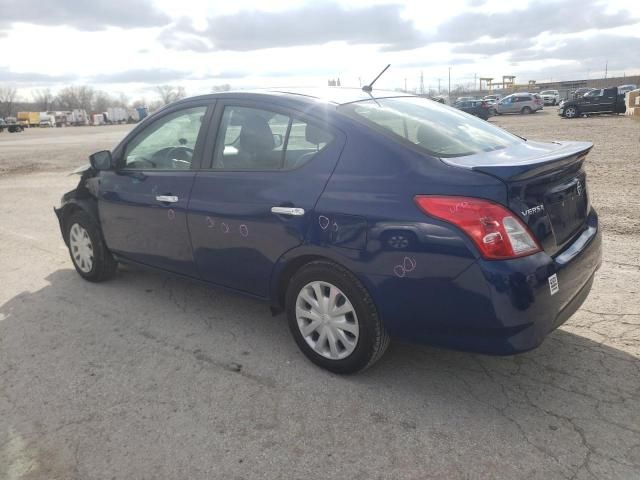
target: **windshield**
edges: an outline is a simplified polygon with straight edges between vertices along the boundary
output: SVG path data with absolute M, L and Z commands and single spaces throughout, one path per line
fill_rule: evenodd
M 544 91 L 540 93 L 543 95 L 547 94 L 550 95 L 554 95 L 558 93 L 555 91 Z
M 398 97 L 363 101 L 342 105 L 338 109 L 354 118 L 384 133 L 391 134 L 399 140 L 407 142 L 429 154 L 439 157 L 457 157 L 506 148 L 521 142 L 521 139 L 485 121 L 428 99 L 413 97 Z

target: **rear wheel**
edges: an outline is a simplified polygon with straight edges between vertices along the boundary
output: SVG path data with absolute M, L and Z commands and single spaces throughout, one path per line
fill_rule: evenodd
M 354 373 L 365 369 L 374 364 L 384 353 L 389 343 L 389 337 L 378 315 L 377 310 L 367 290 L 354 275 L 339 265 L 326 261 L 314 261 L 304 266 L 294 275 L 289 283 L 286 296 L 286 307 L 290 329 L 299 348 L 314 363 L 330 371 L 343 374 Z
M 530 107 L 526 106 L 522 108 L 521 111 L 522 114 L 528 114 L 532 113 L 532 109 Z
M 572 106 L 570 106 L 566 108 L 564 114 L 566 118 L 574 118 L 578 115 L 578 111 L 576 107 Z
M 88 281 L 97 282 L 106 280 L 115 274 L 117 267 L 117 263 L 106 247 L 95 221 L 85 211 L 78 211 L 70 216 L 65 223 L 67 227 L 66 231 L 68 247 L 74 266 L 79 274 Z

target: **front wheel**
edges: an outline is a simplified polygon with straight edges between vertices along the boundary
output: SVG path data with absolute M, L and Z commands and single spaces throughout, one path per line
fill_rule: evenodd
M 83 210 L 72 214 L 65 223 L 67 227 L 66 236 L 68 247 L 75 269 L 84 279 L 94 282 L 98 282 L 106 280 L 114 275 L 117 269 L 117 263 L 104 244 L 99 230 L 93 219 Z
M 578 111 L 576 107 L 570 106 L 566 108 L 564 114 L 566 118 L 574 118 L 578 115 Z
M 371 366 L 382 356 L 389 344 L 389 337 L 384 327 L 371 297 L 366 289 L 352 273 L 340 266 L 327 261 L 313 261 L 302 268 L 291 278 L 286 295 L 286 305 L 289 327 L 298 346 L 313 363 L 335 373 L 345 374 L 358 372 Z

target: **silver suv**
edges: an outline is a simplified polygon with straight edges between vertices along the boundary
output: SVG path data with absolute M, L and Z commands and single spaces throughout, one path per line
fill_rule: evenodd
M 543 106 L 543 102 L 539 95 L 528 93 L 518 93 L 507 96 L 492 106 L 497 114 L 512 113 L 520 113 L 525 114 L 534 113 L 539 110 L 542 110 Z

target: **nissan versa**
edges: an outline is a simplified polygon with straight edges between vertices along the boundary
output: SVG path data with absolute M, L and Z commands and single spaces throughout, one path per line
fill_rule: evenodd
M 224 93 L 191 98 L 171 104 L 143 121 L 113 150 L 93 154 L 77 188 L 63 196 L 61 206 L 55 210 L 76 271 L 88 281 L 102 281 L 114 275 L 119 261 L 152 267 L 264 299 L 277 311 L 285 310 L 294 339 L 310 361 L 338 373 L 356 372 L 371 365 L 383 354 L 391 337 L 463 350 L 496 354 L 512 354 L 532 349 L 576 311 L 588 295 L 601 260 L 601 239 L 596 212 L 591 208 L 583 165 L 593 144 L 582 142 L 534 142 L 517 137 L 484 121 L 431 100 L 392 92 L 333 89 Z

